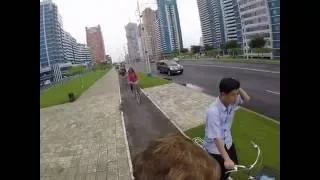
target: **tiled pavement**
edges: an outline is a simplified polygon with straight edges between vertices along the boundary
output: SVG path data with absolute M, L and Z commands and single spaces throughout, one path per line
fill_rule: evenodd
M 169 117 L 173 121 L 178 125 L 181 130 L 185 131 L 189 129 L 204 123 L 205 112 L 207 108 L 213 101 L 215 98 L 206 94 L 184 86 L 174 83 L 164 85 L 143 89 L 150 97 Z
M 120 99 L 118 79 L 115 71 L 111 70 L 109 73 L 99 80 L 82 96 L 76 102 L 69 104 L 65 104 L 47 108 L 40 110 L 40 179 L 49 180 L 57 179 L 76 180 L 94 180 L 130 180 L 130 175 L 125 140 L 119 108 Z

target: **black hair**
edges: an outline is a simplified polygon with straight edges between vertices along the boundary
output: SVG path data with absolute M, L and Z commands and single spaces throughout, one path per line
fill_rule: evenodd
M 222 92 L 226 94 L 230 93 L 231 91 L 236 90 L 240 88 L 240 82 L 237 80 L 233 78 L 224 78 L 220 81 L 219 88 L 221 94 Z

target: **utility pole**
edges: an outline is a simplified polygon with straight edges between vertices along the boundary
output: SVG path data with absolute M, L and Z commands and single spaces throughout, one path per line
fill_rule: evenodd
M 142 44 L 143 57 L 145 58 L 147 71 L 148 71 L 148 75 L 151 75 L 151 70 L 149 57 L 146 47 L 144 33 L 144 29 L 141 18 L 142 18 L 142 13 L 141 15 L 140 9 L 139 0 L 137 0 L 137 8 L 140 27 L 140 29 L 142 41 L 141 46 Z M 146 59 L 145 57 L 146 55 Z

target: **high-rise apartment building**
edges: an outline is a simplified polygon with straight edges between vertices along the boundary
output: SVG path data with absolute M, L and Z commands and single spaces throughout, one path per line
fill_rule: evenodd
M 222 11 L 221 4 L 220 0 L 197 0 L 197 1 L 199 12 L 201 26 L 203 41 L 204 41 L 204 45 L 207 45 L 212 46 L 216 48 L 221 48 L 225 43 L 225 38 L 224 23 Z
M 76 39 L 69 33 L 65 31 L 63 31 L 63 44 L 64 60 L 68 62 L 75 63 L 77 55 L 77 44 L 78 46 Z
M 160 25 L 160 20 L 157 15 L 156 17 L 156 21 L 153 24 L 155 28 L 155 37 L 156 35 L 155 42 L 155 53 L 156 57 L 155 58 L 156 60 L 160 60 L 162 57 L 162 52 L 163 52 L 161 32 Z M 158 14 L 157 12 L 156 14 Z
M 51 68 L 52 65 L 64 62 L 64 55 L 62 42 L 63 36 L 63 32 L 62 28 L 61 17 L 59 17 L 58 10 L 57 6 L 50 0 L 46 0 L 40 3 L 40 69 L 45 68 Z
M 157 0 L 158 12 L 157 10 L 158 16 L 160 20 L 160 27 L 162 46 L 162 52 L 165 54 L 171 53 L 173 51 L 179 51 L 183 46 L 180 22 L 178 10 L 176 0 Z
M 249 47 L 249 41 L 255 37 L 263 37 L 267 42 L 266 47 L 274 48 L 273 47 L 272 40 L 271 36 L 272 36 L 271 24 L 269 11 L 268 4 L 267 0 L 238 0 L 239 9 L 241 21 L 243 36 L 243 47 Z
M 100 25 L 96 26 L 98 27 L 86 27 L 86 34 L 87 44 L 90 50 L 91 55 L 93 63 L 96 64 L 98 64 L 105 61 L 106 59 L 105 54 L 106 56 L 105 47 L 102 34 Z
M 76 51 L 77 57 L 76 55 L 75 63 L 78 64 L 91 63 L 92 61 L 92 60 L 89 49 L 86 44 L 77 43 L 77 47 Z
M 156 21 L 156 15 L 155 11 L 150 8 L 146 8 L 142 13 L 142 22 L 143 26 L 142 37 L 144 39 L 147 53 L 146 53 L 149 57 L 149 59 L 155 59 L 156 53 L 156 34 L 154 22 Z
M 129 59 L 131 61 L 139 61 L 140 57 L 139 49 L 138 38 L 138 27 L 136 23 L 128 23 L 125 27 L 126 33 L 127 43 Z
M 221 0 L 222 14 L 224 26 L 225 39 L 226 43 L 228 41 L 235 40 L 239 42 L 240 45 L 242 42 L 241 19 L 240 21 L 240 19 L 238 5 L 237 0 Z
M 269 13 L 270 15 L 271 27 L 272 35 L 271 33 L 272 45 L 273 50 L 272 52 L 273 58 L 280 58 L 280 0 L 268 0 Z

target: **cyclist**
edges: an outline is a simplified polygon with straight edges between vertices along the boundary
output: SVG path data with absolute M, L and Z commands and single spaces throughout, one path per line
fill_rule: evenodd
M 134 93 L 133 90 L 133 85 L 137 85 L 139 81 L 138 78 L 138 77 L 133 68 L 131 66 L 128 71 L 128 82 L 130 85 L 131 92 Z
M 221 167 L 221 180 L 233 179 L 229 177 L 229 174 L 225 175 L 225 171 L 233 169 L 238 162 L 236 150 L 232 140 L 231 133 L 231 125 L 234 114 L 236 107 L 244 102 L 248 102 L 250 98 L 246 92 L 240 87 L 240 82 L 232 78 L 225 78 L 220 81 L 219 90 L 220 88 L 220 95 L 216 99 L 209 107 L 206 113 L 205 133 L 204 142 L 203 146 L 206 150 L 212 157 L 218 161 Z
M 217 161 L 213 159 L 201 148 L 197 145 L 189 141 L 181 135 L 172 134 L 151 141 L 146 149 L 140 153 L 136 155 L 132 162 L 133 166 L 133 174 L 136 180 L 220 180 L 220 167 Z

